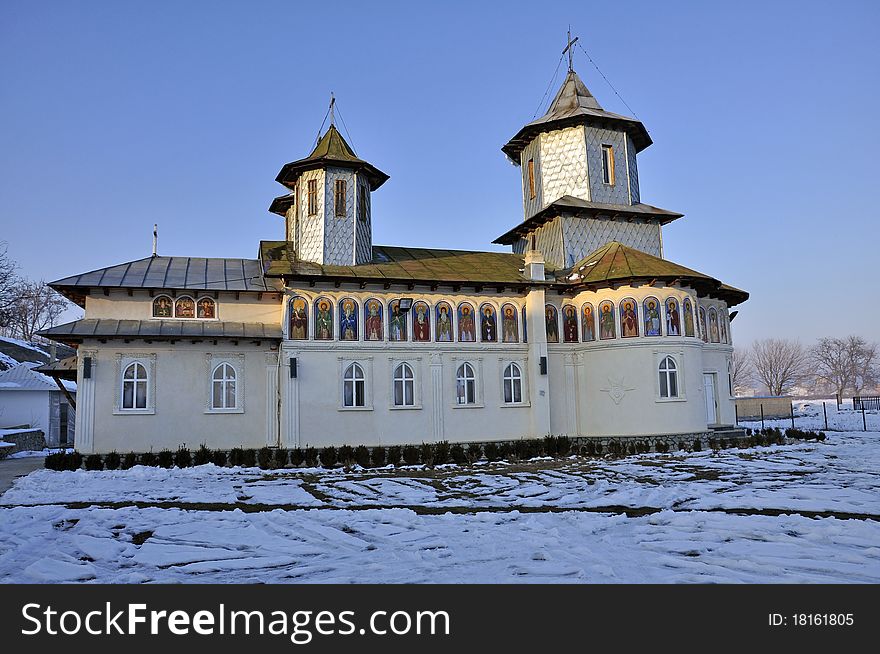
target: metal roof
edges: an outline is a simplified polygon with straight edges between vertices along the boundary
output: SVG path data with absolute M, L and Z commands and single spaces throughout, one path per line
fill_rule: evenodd
M 105 319 L 83 319 L 42 330 L 38 335 L 54 340 L 77 343 L 87 338 L 149 338 L 158 340 L 199 338 L 214 339 L 224 338 L 241 339 L 273 339 L 280 340 L 282 335 L 280 325 L 261 323 L 249 323 L 203 320 L 127 320 Z
M 384 246 L 373 246 L 372 263 L 349 266 L 326 265 L 297 259 L 292 243 L 285 241 L 262 241 L 260 250 L 266 276 L 318 279 L 407 283 L 469 285 L 517 285 L 535 284 L 525 278 L 523 272 L 523 255 L 501 252 L 488 252 Z
M 524 237 L 534 230 L 560 215 L 564 213 L 589 218 L 600 216 L 631 218 L 642 218 L 647 220 L 656 221 L 664 225 L 683 216 L 683 214 L 663 209 L 643 203 L 638 203 L 631 205 L 620 205 L 587 201 L 570 195 L 566 195 L 554 201 L 492 242 L 499 244 L 511 244 Z
M 60 391 L 58 385 L 49 377 L 34 370 L 33 364 L 25 364 L 18 365 L 0 373 L 0 392 L 5 391 Z M 76 384 L 69 381 L 62 381 L 67 390 L 76 391 Z
M 57 280 L 48 285 L 68 296 L 77 295 L 75 289 L 81 288 L 162 289 L 219 291 L 274 292 L 279 290 L 273 282 L 263 279 L 260 261 L 249 259 L 154 256 L 91 271 Z
M 501 150 L 515 162 L 519 164 L 519 155 L 528 143 L 539 133 L 578 124 L 610 124 L 625 130 L 633 140 L 637 153 L 652 144 L 652 140 L 643 124 L 638 120 L 604 110 L 579 77 L 574 71 L 570 71 L 546 114 L 540 118 L 525 125 Z
M 356 156 L 354 152 L 332 123 L 308 157 L 284 165 L 276 178 L 278 182 L 290 187 L 304 171 L 329 166 L 335 166 L 363 171 L 370 181 L 371 190 L 375 190 L 389 179 L 388 175 L 372 165 Z

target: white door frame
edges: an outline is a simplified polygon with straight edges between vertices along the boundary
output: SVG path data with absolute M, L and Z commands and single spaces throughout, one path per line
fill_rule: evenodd
M 713 372 L 703 372 L 703 387 L 705 398 L 705 405 L 707 425 L 718 424 L 718 412 L 719 408 L 717 390 L 717 373 Z

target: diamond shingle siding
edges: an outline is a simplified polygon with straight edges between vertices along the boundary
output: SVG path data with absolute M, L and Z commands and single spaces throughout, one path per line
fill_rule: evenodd
M 322 192 L 325 173 L 321 169 L 304 172 L 300 178 L 298 199 L 300 216 L 298 228 L 298 256 L 302 259 L 308 261 L 322 261 L 324 245 L 324 196 Z M 308 215 L 308 181 L 313 179 L 318 181 L 318 211 L 317 215 Z
M 609 242 L 616 241 L 660 258 L 660 226 L 655 223 L 644 223 L 564 217 L 553 222 L 562 221 L 565 247 L 567 259 L 563 262 L 549 258 L 545 252 L 545 259 L 563 267 L 569 266 Z
M 628 176 L 626 137 L 625 132 L 595 127 L 586 126 L 586 144 L 591 198 L 585 198 L 597 202 L 627 205 L 631 204 Z M 602 145 L 611 145 L 614 151 L 615 165 L 615 185 L 610 185 L 603 183 Z
M 540 135 L 525 147 L 521 155 L 521 164 L 522 186 L 524 218 L 531 217 L 544 206 L 542 200 L 541 178 L 540 141 Z M 534 160 L 535 182 L 536 197 L 531 199 L 528 175 L 528 160 Z
M 324 253 L 320 262 L 329 265 L 352 265 L 354 256 L 354 197 L 356 185 L 356 176 L 353 171 L 339 168 L 328 167 L 325 176 L 325 198 Z M 345 217 L 340 217 L 335 215 L 335 184 L 338 179 L 346 180 Z
M 631 204 L 636 204 L 640 202 L 640 197 L 637 162 L 637 158 L 635 146 L 630 136 L 626 135 L 627 153 L 627 158 L 629 178 L 630 194 Z
M 567 194 L 587 201 L 591 200 L 588 177 L 587 162 L 587 154 L 583 126 L 576 126 L 540 134 L 541 183 L 544 207 Z
M 355 250 L 356 264 L 361 264 L 370 262 L 372 258 L 371 219 L 371 198 L 369 188 L 369 183 L 358 174 L 358 192 L 355 198 L 355 206 L 354 215 L 356 235 L 355 236 Z M 359 213 L 360 207 L 358 206 L 361 196 L 360 187 L 366 188 L 365 198 L 366 200 L 366 221 L 364 222 L 359 219 Z

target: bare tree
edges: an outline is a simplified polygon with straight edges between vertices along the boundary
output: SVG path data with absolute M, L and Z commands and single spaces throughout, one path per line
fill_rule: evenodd
M 741 348 L 735 348 L 731 360 L 732 368 L 731 372 L 732 378 L 733 391 L 738 395 L 744 393 L 749 387 L 754 379 L 754 372 L 748 351 Z
M 37 332 L 55 325 L 58 318 L 67 308 L 67 301 L 57 292 L 45 285 L 43 281 L 37 282 L 22 280 L 15 285 L 13 302 L 10 309 L 9 319 L 5 331 L 11 335 L 31 342 Z
M 851 373 L 851 385 L 854 395 L 860 395 L 864 389 L 876 386 L 880 377 L 880 362 L 878 362 L 878 343 L 869 343 L 859 336 L 849 336 L 846 340 L 850 359 Z
M 819 340 L 810 350 L 810 356 L 817 378 L 826 383 L 834 390 L 838 405 L 842 404 L 844 392 L 853 384 L 853 367 L 850 346 L 848 339 L 825 337 Z
M 756 340 L 752 345 L 750 357 L 756 376 L 766 387 L 772 396 L 780 396 L 791 390 L 798 383 L 806 377 L 810 359 L 807 351 L 800 342 L 786 339 L 772 339 Z
M 17 295 L 16 288 L 19 282 L 19 279 L 16 273 L 17 266 L 15 262 L 10 259 L 7 254 L 7 246 L 5 242 L 0 242 L 0 331 L 9 325 L 11 317 L 11 313 L 14 302 Z

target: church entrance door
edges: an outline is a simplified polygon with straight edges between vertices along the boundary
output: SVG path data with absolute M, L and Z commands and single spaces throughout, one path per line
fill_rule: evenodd
M 711 425 L 717 423 L 717 407 L 715 373 L 704 373 L 704 391 L 707 415 L 707 424 Z

